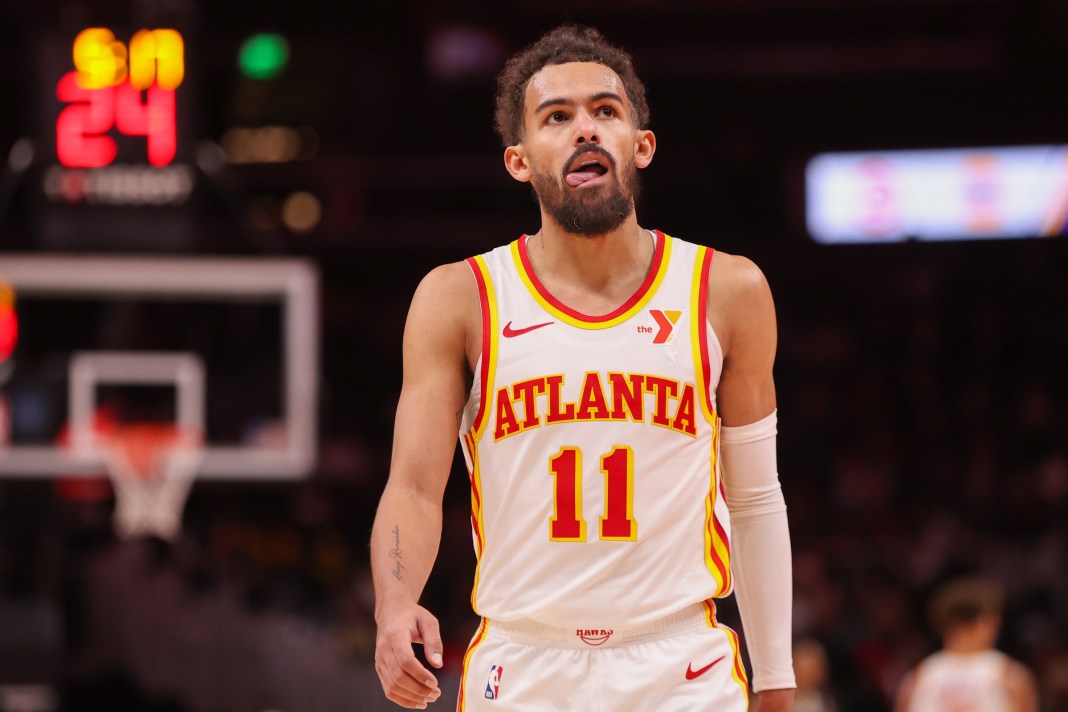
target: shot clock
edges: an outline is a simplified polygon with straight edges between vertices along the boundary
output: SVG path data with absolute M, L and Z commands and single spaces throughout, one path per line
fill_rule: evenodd
M 190 85 L 197 64 L 189 62 L 190 40 L 178 27 L 119 27 L 100 24 L 53 34 L 42 41 L 38 91 L 41 122 L 38 127 L 36 180 L 39 186 L 37 243 L 44 248 L 122 250 L 183 250 L 193 247 L 197 236 L 198 211 L 192 205 L 198 174 L 191 162 L 196 152 L 193 104 L 196 96 Z
M 184 43 L 181 35 L 174 29 L 143 29 L 135 33 L 127 46 L 116 39 L 111 30 L 98 27 L 82 30 L 74 40 L 72 52 L 75 68 L 61 77 L 56 88 L 56 96 L 64 106 L 56 121 L 56 154 L 61 165 L 76 168 L 100 168 L 111 164 L 117 156 L 116 140 L 109 134 L 113 129 L 126 137 L 143 137 L 146 142 L 146 159 L 154 167 L 165 167 L 174 161 L 176 149 L 176 90 L 184 78 Z

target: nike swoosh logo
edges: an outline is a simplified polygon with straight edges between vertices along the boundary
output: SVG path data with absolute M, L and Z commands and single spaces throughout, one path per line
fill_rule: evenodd
M 548 322 L 537 324 L 531 326 L 515 329 L 512 328 L 512 323 L 510 320 L 505 326 L 502 333 L 505 338 L 512 338 L 546 326 L 552 325 L 555 322 Z
M 701 676 L 708 671 L 714 666 L 723 660 L 726 656 L 721 656 L 721 657 L 713 661 L 706 666 L 701 668 L 696 671 L 692 669 L 692 663 L 689 664 L 686 673 L 686 680 L 693 680 Z

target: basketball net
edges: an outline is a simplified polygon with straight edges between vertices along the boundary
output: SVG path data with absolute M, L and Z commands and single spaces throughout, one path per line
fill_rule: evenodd
M 184 430 L 172 423 L 139 422 L 119 425 L 112 431 L 98 435 L 104 447 L 105 458 L 115 497 L 113 521 L 117 533 L 124 538 L 146 535 L 154 535 L 172 542 L 181 530 L 182 511 L 203 455 L 201 435 Z

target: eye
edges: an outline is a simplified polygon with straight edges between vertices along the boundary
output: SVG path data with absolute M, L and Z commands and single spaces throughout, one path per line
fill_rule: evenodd
M 566 115 L 561 111 L 555 111 L 548 115 L 546 121 L 551 124 L 560 123 L 566 120 Z
M 601 116 L 608 117 L 612 117 L 616 115 L 614 108 L 610 106 L 603 106 L 597 111 Z

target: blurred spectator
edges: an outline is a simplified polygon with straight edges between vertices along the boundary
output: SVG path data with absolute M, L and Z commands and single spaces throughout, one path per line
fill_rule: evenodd
M 942 649 L 926 658 L 904 679 L 898 691 L 895 712 L 1038 712 L 1038 702 L 1035 682 L 1028 668 L 993 648 L 1002 624 L 1003 594 L 998 584 L 977 577 L 950 581 L 935 592 L 929 608 L 931 623 L 943 641 Z
M 829 663 L 826 650 L 821 643 L 813 639 L 805 639 L 796 642 L 793 648 L 793 658 L 797 687 L 795 701 L 795 712 L 838 712 L 838 707 L 831 693 Z

